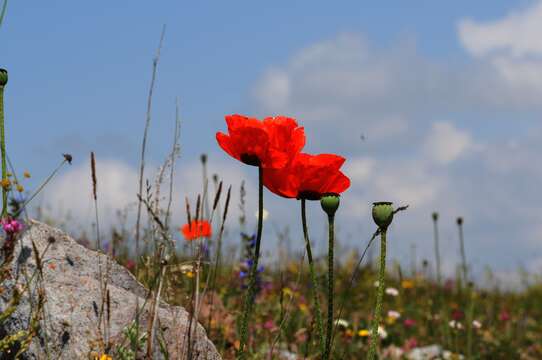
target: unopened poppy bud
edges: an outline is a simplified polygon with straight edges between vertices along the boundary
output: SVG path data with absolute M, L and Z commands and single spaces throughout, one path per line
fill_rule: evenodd
M 462 217 L 458 217 L 457 220 L 457 225 L 461 226 L 463 223 L 463 219 Z
M 337 195 L 332 194 L 328 195 L 324 195 L 321 199 L 321 206 L 324 211 L 329 215 L 327 216 L 334 216 L 334 215 L 340 204 L 340 197 Z
M 436 212 L 434 212 L 433 211 L 432 216 L 433 221 L 437 221 L 439 216 L 440 215 Z
M 374 202 L 373 205 L 372 214 L 374 222 L 378 225 L 378 227 L 382 229 L 386 229 L 391 223 L 393 219 L 394 212 L 392 202 Z
M 8 74 L 7 70 L 0 68 L 0 87 L 4 87 L 7 84 L 8 80 Z

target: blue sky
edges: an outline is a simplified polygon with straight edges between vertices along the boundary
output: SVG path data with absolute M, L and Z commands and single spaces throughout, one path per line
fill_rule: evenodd
M 197 157 L 203 152 L 210 153 L 212 169 L 235 184 L 241 176 L 254 188 L 252 173 L 224 155 L 215 144 L 214 132 L 224 129 L 223 115 L 236 112 L 261 116 L 281 113 L 297 117 L 307 130 L 309 152 L 340 152 L 349 158 L 345 169 L 355 183 L 344 198 L 344 241 L 355 246 L 372 230 L 369 213 L 371 201 L 387 199 L 413 206 L 395 228 L 398 244 L 391 251 L 396 258 L 405 259 L 412 243 L 417 245 L 419 258 L 432 256 L 430 213 L 435 210 L 442 212 L 445 261 L 451 271 L 457 258 L 454 218 L 465 215 L 469 255 L 478 271 L 488 264 L 506 275 L 520 264 L 535 272 L 542 268 L 540 195 L 536 190 L 542 175 L 535 165 L 541 148 L 542 48 L 535 30 L 542 30 L 542 4 L 536 1 L 377 2 L 343 1 L 207 2 L 160 1 L 156 3 L 96 1 L 92 2 L 52 1 L 30 3 L 11 0 L 0 34 L 0 66 L 9 69 L 10 81 L 6 91 L 8 150 L 17 167 L 33 173 L 30 189 L 56 165 L 62 152 L 74 153 L 76 163 L 52 184 L 44 200 L 84 218 L 89 212 L 86 166 L 89 151 L 94 150 L 102 167 L 103 206 L 109 209 L 132 202 L 134 176 L 145 117 L 146 101 L 152 61 L 163 23 L 167 28 L 158 72 L 148 155 L 150 171 L 156 169 L 170 150 L 176 97 L 181 101 L 182 135 L 178 198 L 198 190 L 199 172 Z M 270 223 L 289 223 L 282 210 L 288 203 L 269 199 Z M 315 205 L 314 220 L 321 223 L 321 215 Z

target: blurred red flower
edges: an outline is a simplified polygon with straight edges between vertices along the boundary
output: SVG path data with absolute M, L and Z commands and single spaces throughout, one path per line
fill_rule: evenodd
M 416 321 L 413 319 L 408 318 L 404 320 L 404 326 L 408 328 L 410 328 L 416 325 Z
M 299 153 L 290 163 L 289 165 L 282 169 L 272 169 L 264 171 L 264 185 L 272 192 L 282 197 L 312 200 L 319 200 L 324 194 L 339 194 L 346 190 L 350 185 L 350 179 L 341 172 L 340 168 L 345 161 L 345 158 L 334 154 L 324 154 L 314 155 L 303 153 Z
M 510 313 L 506 310 L 502 310 L 499 315 L 499 320 L 502 322 L 506 322 L 510 320 Z
M 209 222 L 205 220 L 193 220 L 191 223 L 183 225 L 180 229 L 186 240 L 194 240 L 201 237 L 205 237 L 209 238 L 212 234 L 212 230 L 211 226 Z
M 254 166 L 260 166 L 264 168 L 283 168 L 298 153 L 299 153 L 305 144 L 305 135 L 303 127 L 299 127 L 295 119 L 282 116 L 264 118 L 263 122 L 257 119 L 235 114 L 226 116 L 225 118 L 228 128 L 228 134 L 217 132 L 216 137 L 217 141 L 223 150 L 236 159 L 241 161 L 246 164 Z

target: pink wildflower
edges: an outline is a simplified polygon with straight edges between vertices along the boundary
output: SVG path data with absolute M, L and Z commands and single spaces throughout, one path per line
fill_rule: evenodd
M 0 221 L 0 223 L 4 231 L 8 234 L 15 234 L 21 231 L 23 226 L 20 222 L 15 219 L 5 218 Z

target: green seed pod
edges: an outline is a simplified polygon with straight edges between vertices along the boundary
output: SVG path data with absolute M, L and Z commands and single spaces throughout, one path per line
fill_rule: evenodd
M 329 195 L 324 195 L 321 199 L 321 206 L 324 211 L 329 215 L 327 216 L 334 216 L 334 215 L 340 204 L 340 199 L 339 195 L 331 194 Z
M 8 74 L 7 70 L 0 68 L 0 86 L 3 87 L 7 84 L 8 80 Z
M 374 222 L 378 225 L 378 227 L 382 229 L 386 229 L 391 223 L 393 219 L 394 211 L 392 204 L 392 202 L 374 202 L 373 205 L 372 214 Z

